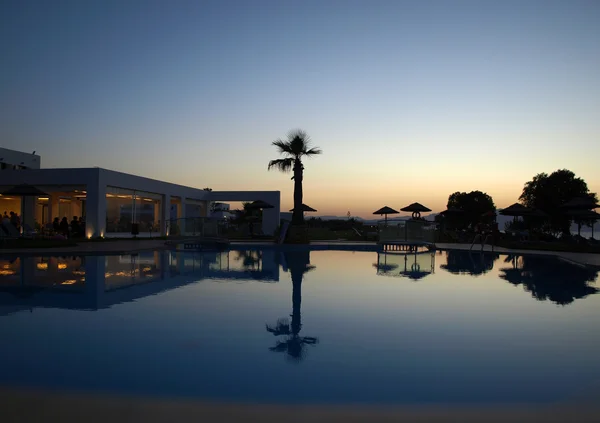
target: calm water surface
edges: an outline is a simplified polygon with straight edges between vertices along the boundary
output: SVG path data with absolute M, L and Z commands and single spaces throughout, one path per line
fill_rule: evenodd
M 600 298 L 594 270 L 553 259 L 461 252 L 409 255 L 343 251 L 298 251 L 254 250 L 204 254 L 195 253 L 153 252 L 134 256 L 68 257 L 35 257 L 0 260 L 0 385 L 243 401 L 279 403 L 470 403 L 587 401 L 600 387 Z

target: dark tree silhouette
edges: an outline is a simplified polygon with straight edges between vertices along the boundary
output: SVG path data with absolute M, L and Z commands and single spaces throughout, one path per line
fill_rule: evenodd
M 555 171 L 549 175 L 545 173 L 541 173 L 533 177 L 533 179 L 525 184 L 522 194 L 519 198 L 525 206 L 535 209 L 539 209 L 548 214 L 547 224 L 544 228 L 545 231 L 557 234 L 561 233 L 566 234 L 570 234 L 571 219 L 560 206 L 577 197 L 589 197 L 596 202 L 598 201 L 596 193 L 590 193 L 586 182 L 582 179 L 576 177 L 574 173 L 565 169 Z
M 461 210 L 461 213 L 448 214 L 448 220 L 451 220 L 452 226 L 459 229 L 463 229 L 475 225 L 483 220 L 486 213 L 492 214 L 496 209 L 494 202 L 491 196 L 480 191 L 473 191 L 468 193 L 464 192 L 455 192 L 448 197 L 447 208 Z
M 317 147 L 310 147 L 310 139 L 306 132 L 299 130 L 293 130 L 288 133 L 287 140 L 276 140 L 271 144 L 277 147 L 278 151 L 285 158 L 272 160 L 268 164 L 268 170 L 275 168 L 283 172 L 288 172 L 293 169 L 294 191 L 294 209 L 292 217 L 292 224 L 297 225 L 303 224 L 304 220 L 302 208 L 303 198 L 303 168 L 302 158 L 322 154 L 322 150 Z
M 292 309 L 291 322 L 286 318 L 280 318 L 274 326 L 266 325 L 266 330 L 276 336 L 285 336 L 285 339 L 278 339 L 275 346 L 270 348 L 271 351 L 287 353 L 287 357 L 295 361 L 299 361 L 303 359 L 305 355 L 305 346 L 318 343 L 318 338 L 299 335 L 302 327 L 301 320 L 301 287 L 304 274 L 316 268 L 310 265 L 310 251 L 296 251 L 284 253 L 285 260 L 288 268 L 291 274 L 292 284 Z
M 491 252 L 459 251 L 460 250 L 450 250 L 446 252 L 447 256 L 447 264 L 439 266 L 443 269 L 454 274 L 460 274 L 481 275 L 486 273 L 493 269 L 494 263 L 499 257 L 499 254 Z
M 567 305 L 578 299 L 597 293 L 598 289 L 587 284 L 596 281 L 598 272 L 594 269 L 569 263 L 563 260 L 549 260 L 543 257 L 533 256 L 507 256 L 505 262 L 514 264 L 510 267 L 500 269 L 501 278 L 516 286 L 522 285 L 525 290 L 531 293 L 533 297 L 540 301 L 551 301 L 560 305 Z

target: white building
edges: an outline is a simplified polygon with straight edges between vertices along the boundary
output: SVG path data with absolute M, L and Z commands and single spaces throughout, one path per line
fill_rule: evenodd
M 230 204 L 219 202 L 213 202 L 211 205 L 210 217 L 220 220 L 225 220 L 233 218 L 234 214 L 230 210 Z
M 100 168 L 80 168 L 44 169 L 40 167 L 41 157 L 36 155 L 0 148 L 0 192 L 4 192 L 13 187 L 22 184 L 32 185 L 49 195 L 42 197 L 15 197 L 0 196 L 0 213 L 13 211 L 24 217 L 24 222 L 34 228 L 36 223 L 43 226 L 52 222 L 54 218 L 71 220 L 74 215 L 85 219 L 85 236 L 90 237 L 105 236 L 103 237 L 127 236 L 131 234 L 131 223 L 138 223 L 140 235 L 153 232 L 166 235 L 176 226 L 179 233 L 188 234 L 190 218 L 209 217 L 208 203 L 219 201 L 248 201 L 263 200 L 275 207 L 263 211 L 262 231 L 266 234 L 273 234 L 279 223 L 280 191 L 208 191 Z

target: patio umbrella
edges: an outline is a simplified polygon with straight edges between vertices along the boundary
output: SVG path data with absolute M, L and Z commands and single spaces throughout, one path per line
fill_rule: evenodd
M 13 187 L 1 193 L 4 196 L 47 196 L 48 194 L 42 191 L 36 187 L 28 184 L 21 184 Z
M 385 206 L 374 212 L 373 213 L 373 214 L 378 215 L 384 215 L 385 217 L 385 222 L 387 226 L 387 215 L 390 214 L 398 214 L 399 212 L 387 206 Z
M 302 204 L 301 207 L 301 211 L 304 212 L 317 212 L 317 210 L 305 204 Z M 295 210 L 294 208 L 289 210 L 291 212 L 293 212 Z
M 591 196 L 582 196 L 580 197 L 576 197 L 559 207 L 564 210 L 566 214 L 580 221 L 583 220 L 590 220 L 594 221 L 598 219 L 597 214 L 591 210 L 600 207 Z M 578 222 L 578 234 L 580 237 L 581 224 L 582 223 Z M 592 238 L 593 236 L 593 224 L 592 226 Z
M 32 197 L 47 196 L 48 194 L 42 191 L 36 187 L 28 184 L 19 184 L 1 193 L 4 196 L 21 196 L 21 218 L 22 224 L 25 224 L 25 217 L 23 199 L 25 197 Z M 22 233 L 25 234 L 25 231 Z
M 515 203 L 510 206 L 499 211 L 499 214 L 506 216 L 514 216 L 512 217 L 530 215 L 534 210 L 519 203 Z
M 563 209 L 576 210 L 589 210 L 594 209 L 600 207 L 600 205 L 595 202 L 593 198 L 589 197 L 576 197 L 559 207 Z
M 265 209 L 274 208 L 274 206 L 262 200 L 258 200 L 253 202 L 246 206 L 246 209 L 254 210 L 261 209 Z
M 500 210 L 499 214 L 506 216 L 513 216 L 513 221 L 516 221 L 518 216 L 528 216 L 532 214 L 534 210 L 519 203 L 514 203 L 508 207 Z
M 599 214 L 592 210 L 570 210 L 565 213 L 572 217 L 578 221 L 578 235 L 580 235 L 581 225 L 580 221 L 591 221 L 593 222 L 591 226 L 592 230 L 592 239 L 594 236 L 594 225 L 597 220 L 600 220 L 600 214 Z
M 401 208 L 401 211 L 410 212 L 412 212 L 412 218 L 415 219 L 420 218 L 420 213 L 423 212 L 429 212 L 432 210 L 417 202 L 409 205 L 403 208 Z

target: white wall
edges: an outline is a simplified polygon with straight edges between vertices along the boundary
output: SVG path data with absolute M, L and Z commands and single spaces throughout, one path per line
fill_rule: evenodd
M 33 185 L 46 192 L 60 190 L 61 186 L 85 185 L 87 190 L 86 219 L 86 236 L 104 236 L 106 231 L 106 190 L 108 186 L 159 194 L 170 203 L 171 197 L 180 197 L 184 203 L 188 202 L 192 203 L 205 202 L 205 211 L 210 201 L 248 201 L 263 200 L 275 207 L 271 209 L 264 209 L 263 214 L 263 230 L 265 234 L 273 234 L 279 224 L 280 196 L 280 191 L 209 191 L 123 173 L 97 168 L 74 168 L 70 169 L 51 169 L 7 170 L 3 171 L 0 181 L 0 190 L 8 189 L 13 186 L 24 183 Z M 163 224 L 163 234 L 165 233 Z
M 11 165 L 17 165 L 24 166 L 30 169 L 39 169 L 41 166 L 41 157 L 38 155 L 2 148 L 0 146 L 0 163 L 5 163 Z
M 279 225 L 280 219 L 280 191 L 210 191 L 208 197 L 209 201 L 216 201 L 220 202 L 235 201 L 237 202 L 262 200 L 275 207 L 271 209 L 263 209 L 263 215 L 262 226 L 263 232 L 267 235 L 273 235 Z

